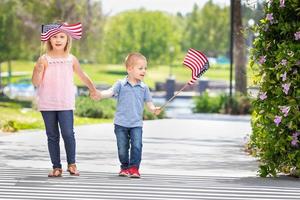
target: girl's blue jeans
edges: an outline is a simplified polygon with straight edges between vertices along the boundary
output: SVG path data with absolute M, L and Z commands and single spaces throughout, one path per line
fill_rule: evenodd
M 48 148 L 53 168 L 62 168 L 60 156 L 60 144 L 59 146 L 60 138 L 60 131 L 64 142 L 65 150 L 68 164 L 72 164 L 75 163 L 75 154 L 76 148 L 75 135 L 73 127 L 73 120 L 74 122 L 73 114 L 73 110 L 68 110 L 64 111 L 41 111 L 43 118 L 46 130 L 48 144 Z
M 134 127 L 130 128 L 121 126 L 115 124 L 114 130 L 116 137 L 117 141 L 118 153 L 119 160 L 121 164 L 121 169 L 126 169 L 133 166 L 139 168 L 141 162 L 142 148 L 142 127 Z

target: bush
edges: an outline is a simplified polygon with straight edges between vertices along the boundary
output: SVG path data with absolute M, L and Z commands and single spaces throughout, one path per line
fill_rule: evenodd
M 299 108 L 300 102 L 300 75 L 299 71 L 300 61 L 300 15 L 299 10 L 300 4 L 299 0 L 294 0 L 284 1 L 274 0 L 267 3 L 264 8 L 266 15 L 255 28 L 259 35 L 254 42 L 254 47 L 252 50 L 251 66 L 254 67 L 257 62 L 258 67 L 255 68 L 255 76 L 259 78 L 256 83 L 260 89 L 259 95 L 253 103 L 252 126 L 253 132 L 251 136 L 250 146 L 255 155 L 259 157 L 260 163 L 260 168 L 259 172 L 261 176 L 275 176 L 279 173 L 288 173 L 296 176 L 300 176 L 300 151 L 299 147 L 300 131 L 300 112 Z
M 6 122 L 2 125 L 1 131 L 2 130 L 4 132 L 14 132 L 18 131 L 17 123 L 15 121 L 11 120 L 10 120 Z
M 161 119 L 165 117 L 165 112 L 163 109 L 162 112 L 157 116 L 150 112 L 146 109 L 144 109 L 143 115 L 143 119 L 146 120 L 150 120 Z
M 198 113 L 213 113 L 234 114 L 250 114 L 251 102 L 250 98 L 241 94 L 235 94 L 232 98 L 231 107 L 230 104 L 230 98 L 227 94 L 223 94 L 216 96 L 212 96 L 212 97 L 206 92 L 200 96 L 195 98 L 195 107 L 193 108 L 193 112 Z
M 90 97 L 83 96 L 81 96 L 76 99 L 76 104 L 75 115 L 82 117 L 97 118 L 105 118 L 110 119 L 114 117 L 114 115 L 116 108 L 116 100 L 112 99 L 106 99 L 99 101 L 94 101 L 89 98 Z M 159 119 L 164 118 L 165 114 L 164 110 L 157 116 L 144 109 L 143 118 L 144 120 L 148 120 Z
M 224 96 L 222 104 L 222 108 L 220 111 L 220 113 L 231 114 L 235 115 L 250 114 L 251 112 L 251 101 L 252 101 L 249 97 L 244 95 L 240 93 L 238 93 L 234 95 L 230 104 L 230 97 L 228 96 Z
M 76 98 L 76 104 L 75 115 L 82 117 L 97 118 L 104 118 L 106 119 L 113 118 L 115 110 L 116 104 L 116 102 L 112 99 L 106 99 L 99 101 L 94 101 L 89 98 L 90 97 L 81 96 Z

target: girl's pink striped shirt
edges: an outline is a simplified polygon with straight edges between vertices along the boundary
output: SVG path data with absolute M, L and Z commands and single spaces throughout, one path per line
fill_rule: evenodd
M 65 58 L 52 58 L 48 55 L 44 55 L 48 63 L 48 65 L 44 72 L 43 78 L 41 83 L 37 89 L 37 105 L 39 111 L 48 111 L 69 110 L 75 110 L 75 87 L 74 83 L 73 58 L 72 54 Z

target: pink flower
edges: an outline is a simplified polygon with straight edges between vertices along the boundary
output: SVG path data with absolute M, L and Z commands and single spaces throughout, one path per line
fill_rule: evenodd
M 280 0 L 280 6 L 278 7 L 282 8 L 285 7 L 285 0 Z
M 281 64 L 285 66 L 287 65 L 287 60 L 286 59 L 282 59 Z
M 266 56 L 260 56 L 259 59 L 259 63 L 262 64 L 266 62 Z
M 281 74 L 280 77 L 282 77 L 282 81 L 285 81 L 287 77 L 287 72 L 284 72 L 284 74 Z
M 269 20 L 272 25 L 274 18 L 273 17 L 273 13 L 270 13 L 266 15 L 266 20 L 267 18 L 268 22 Z
M 297 147 L 298 147 L 298 140 L 292 140 L 291 143 L 292 146 Z
M 292 136 L 293 140 L 291 141 L 291 145 L 295 147 L 299 146 L 298 145 L 298 141 L 299 143 L 298 137 L 300 134 L 299 132 L 295 132 L 295 134 L 294 132 Z
M 284 117 L 288 117 L 287 116 L 289 112 L 290 108 L 289 106 L 279 106 L 279 107 L 281 111 L 284 115 Z
M 294 32 L 295 40 L 299 40 L 300 38 L 300 31 L 299 31 L 295 33 Z
M 282 84 L 283 90 L 285 94 L 288 94 L 289 89 L 291 84 L 289 83 L 284 83 L 286 84 Z
M 266 96 L 267 92 L 261 92 L 259 96 L 259 97 L 261 100 L 265 100 L 267 98 L 267 94 Z
M 282 117 L 280 116 L 275 116 L 274 122 L 276 125 L 277 126 L 281 123 Z

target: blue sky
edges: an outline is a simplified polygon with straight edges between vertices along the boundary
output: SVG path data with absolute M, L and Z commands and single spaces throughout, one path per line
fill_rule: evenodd
M 208 1 L 206 0 L 102 0 L 102 4 L 104 13 L 106 14 L 113 15 L 120 12 L 127 10 L 134 9 L 144 8 L 147 10 L 156 10 L 165 11 L 174 14 L 178 12 L 182 12 L 180 13 L 185 14 L 191 11 L 195 3 L 200 7 L 201 7 Z M 230 0 L 213 0 L 213 2 L 218 4 L 222 6 L 230 4 Z

